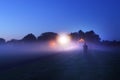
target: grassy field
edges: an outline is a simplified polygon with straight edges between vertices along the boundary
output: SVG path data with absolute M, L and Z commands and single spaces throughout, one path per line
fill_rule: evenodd
M 34 55 L 27 56 L 29 55 L 24 55 L 24 57 L 19 55 L 19 57 L 14 56 L 12 59 L 12 60 L 7 58 L 5 63 L 4 60 L 1 56 L 0 73 L 0 80 L 120 80 L 120 52 L 116 51 L 89 51 L 88 55 L 87 53 L 86 55 L 81 52 L 77 51 L 72 51 L 70 52 L 60 52 L 52 54 L 40 55 L 37 54 L 33 56 Z M 17 58 L 14 58 L 15 57 Z M 9 61 L 10 60 L 12 61 Z

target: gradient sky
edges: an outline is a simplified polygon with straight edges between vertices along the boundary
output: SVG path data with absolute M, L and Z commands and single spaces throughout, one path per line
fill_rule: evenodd
M 86 31 L 93 30 L 98 34 L 99 34 L 102 39 L 107 40 L 120 40 L 120 35 L 119 37 L 120 31 L 120 0 L 0 0 L 0 37 L 4 38 L 8 40 L 13 39 L 11 38 L 20 39 L 24 36 L 29 33 L 32 33 L 36 35 L 37 36 L 41 34 L 43 32 L 53 31 L 54 32 L 75 32 L 81 29 L 81 30 Z

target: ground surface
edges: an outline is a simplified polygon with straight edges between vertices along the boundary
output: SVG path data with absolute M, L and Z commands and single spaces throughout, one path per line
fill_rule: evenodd
M 74 52 L 62 52 L 51 54 L 53 53 L 42 56 L 38 55 L 35 56 L 31 55 L 32 56 L 25 55 L 24 57 L 19 55 L 20 60 L 16 60 L 18 59 L 18 55 L 17 58 L 15 55 L 13 58 L 9 59 L 5 59 L 5 58 L 1 56 L 0 67 L 0 80 L 120 80 L 120 53 L 116 51 L 112 52 L 102 51 L 91 51 L 86 55 L 85 56 L 82 52 L 76 51 L 72 51 Z M 34 58 L 30 57 L 33 56 Z M 14 58 L 16 57 L 17 59 Z

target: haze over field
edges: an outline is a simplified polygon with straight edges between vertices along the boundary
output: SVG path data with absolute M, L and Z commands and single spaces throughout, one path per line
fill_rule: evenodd
M 120 31 L 120 0 L 0 0 L 0 80 L 120 80 L 120 35 L 119 37 Z

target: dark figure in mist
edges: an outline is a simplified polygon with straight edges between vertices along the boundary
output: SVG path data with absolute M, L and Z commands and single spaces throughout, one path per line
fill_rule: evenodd
M 88 47 L 86 43 L 84 43 L 83 47 L 83 51 L 84 53 L 88 53 Z

